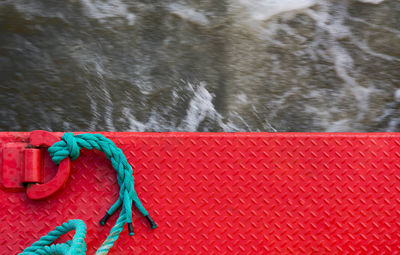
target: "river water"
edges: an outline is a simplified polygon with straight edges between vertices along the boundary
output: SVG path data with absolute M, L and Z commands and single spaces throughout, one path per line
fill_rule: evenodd
M 39 129 L 58 131 L 224 131 L 228 132 L 243 131 L 334 131 L 400 131 L 400 0 L 257 0 L 186 0 L 153 1 L 95 0 L 46 1 L 0 0 L 0 131 L 21 131 Z

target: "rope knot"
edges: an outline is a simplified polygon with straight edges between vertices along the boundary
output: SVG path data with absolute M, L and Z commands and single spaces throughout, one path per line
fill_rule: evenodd
M 96 149 L 104 152 L 106 156 L 111 162 L 113 167 L 117 173 L 117 180 L 120 186 L 120 196 L 107 212 L 105 216 L 101 219 L 100 224 L 104 225 L 109 217 L 122 205 L 122 209 L 117 221 L 110 231 L 110 234 L 97 251 L 96 254 L 107 254 L 109 250 L 117 239 L 125 224 L 128 224 L 129 235 L 133 235 L 132 216 L 132 203 L 134 203 L 143 216 L 145 216 L 153 229 L 157 227 L 147 211 L 142 204 L 134 188 L 134 182 L 132 169 L 121 149 L 120 149 L 109 139 L 100 134 L 81 134 L 74 136 L 74 133 L 65 133 L 60 141 L 52 145 L 48 150 L 53 161 L 58 164 L 69 155 L 72 161 L 79 157 L 80 148 L 92 149 Z M 52 242 L 74 226 L 81 226 L 84 222 L 73 220 L 64 224 L 40 239 L 22 252 L 23 255 L 39 254 L 46 255 L 44 254 L 83 255 L 86 251 L 86 246 L 84 242 L 84 238 L 86 233 L 86 227 L 81 231 L 76 228 L 76 233 L 85 233 L 74 236 L 72 243 L 56 244 L 52 244 Z
M 75 138 L 73 133 L 65 133 L 62 138 L 62 139 L 65 143 L 67 150 L 69 151 L 69 155 L 72 161 L 78 158 L 80 153 L 80 147 L 78 146 L 76 138 Z

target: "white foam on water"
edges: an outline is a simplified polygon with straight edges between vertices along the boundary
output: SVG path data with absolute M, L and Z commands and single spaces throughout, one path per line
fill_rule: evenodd
M 149 122 L 145 123 L 138 121 L 132 113 L 131 109 L 125 108 L 122 110 L 122 114 L 128 119 L 129 123 L 129 131 L 136 132 L 143 132 L 149 130 L 151 130 L 151 124 L 150 126 Z
M 400 118 L 392 118 L 389 122 L 387 129 L 386 128 L 385 132 L 398 132 L 398 130 L 400 122 Z
M 243 104 L 248 103 L 248 99 L 246 94 L 244 93 L 240 93 L 237 95 L 236 96 L 238 103 L 239 103 Z
M 282 24 L 273 18 L 279 17 L 285 20 L 289 19 L 296 13 L 302 12 L 315 5 L 320 1 L 316 0 L 231 0 L 229 3 L 229 15 L 233 21 L 232 26 L 237 27 L 240 32 L 251 32 L 255 37 L 266 41 L 266 42 L 275 44 L 279 46 L 285 46 L 280 40 L 274 40 L 273 37 L 279 29 L 282 29 Z
M 252 130 L 248 125 L 246 129 L 240 128 L 229 119 L 224 121 L 222 120 L 222 116 L 217 112 L 213 103 L 214 94 L 208 91 L 205 83 L 201 83 L 198 85 L 194 85 L 190 83 L 187 83 L 187 91 L 192 94 L 185 116 L 180 123 L 174 123 L 156 111 L 152 112 L 146 121 L 139 121 L 132 112 L 132 110 L 126 107 L 123 110 L 123 116 L 129 120 L 129 131 L 139 132 L 150 131 L 180 131 L 191 132 L 198 131 L 202 122 L 206 120 L 206 118 L 214 122 L 225 132 L 242 132 Z M 173 101 L 167 110 L 165 109 L 166 113 L 174 110 L 175 103 Z M 267 121 L 264 125 L 271 126 Z M 245 121 L 242 119 L 243 123 L 247 125 Z M 175 97 L 179 97 L 177 93 Z M 270 130 L 273 130 L 272 125 Z M 240 116 L 235 116 L 240 118 Z
M 190 90 L 193 91 L 193 96 L 189 104 L 189 107 L 186 112 L 186 115 L 180 126 L 179 125 L 178 130 L 183 131 L 197 131 L 203 121 L 207 118 L 216 122 L 221 129 L 225 132 L 234 132 L 257 131 L 262 131 L 258 129 L 256 130 L 252 127 L 238 114 L 232 113 L 224 122 L 222 115 L 217 112 L 213 103 L 214 94 L 210 93 L 206 88 L 206 83 L 201 83 L 196 87 L 189 83 Z M 263 124 L 264 126 L 264 130 L 269 130 L 275 132 L 277 131 L 266 119 Z M 242 103 L 249 103 L 249 101 L 245 95 L 246 94 L 238 94 L 238 100 L 242 101 Z M 239 120 L 244 128 L 239 127 L 235 124 Z M 253 105 L 252 109 L 253 113 L 257 115 L 257 111 Z M 235 121 L 232 120 L 234 117 Z
M 107 105 L 105 107 L 104 117 L 106 124 L 107 131 L 108 130 L 113 131 L 117 130 L 116 129 L 113 123 L 113 102 L 111 98 L 111 95 L 108 89 L 104 86 L 102 88 L 104 94 L 104 98 Z
M 400 89 L 397 89 L 394 93 L 394 98 L 395 102 L 400 102 Z
M 361 86 L 357 81 L 356 76 L 356 67 L 353 59 L 345 47 L 341 45 L 340 40 L 347 38 L 351 40 L 353 37 L 349 27 L 343 24 L 347 13 L 345 6 L 338 7 L 340 11 L 334 16 L 328 14 L 329 5 L 324 5 L 320 7 L 322 11 L 318 11 L 308 10 L 307 12 L 316 22 L 318 27 L 329 33 L 330 40 L 324 44 L 328 47 L 327 51 L 329 54 L 329 58 L 332 59 L 336 73 L 342 79 L 345 84 L 345 89 L 349 90 L 356 100 L 358 109 L 357 119 L 360 120 L 368 113 L 370 95 L 376 90 L 372 87 Z
M 179 129 L 183 130 L 192 131 L 196 131 L 202 121 L 204 121 L 206 117 L 210 117 L 210 118 L 214 119 L 219 116 L 216 111 L 212 102 L 213 96 L 205 87 L 205 83 L 201 83 L 195 91 L 190 83 L 189 85 L 194 92 L 194 96 L 191 100 L 189 106 L 187 110 L 185 119 L 183 119 L 181 126 Z
M 385 119 L 390 118 L 386 128 L 384 131 L 387 132 L 397 132 L 400 126 L 400 118 L 397 112 L 399 112 L 400 96 L 400 89 L 396 89 L 393 94 L 393 102 L 387 104 L 387 106 L 382 115 L 377 118 L 376 121 L 379 122 L 385 121 Z M 391 118 L 390 119 L 391 116 L 395 116 Z
M 379 4 L 383 2 L 385 0 L 358 0 L 359 2 L 368 3 L 375 4 Z
M 0 5 L 5 3 L 12 4 L 18 11 L 18 12 L 22 13 L 25 18 L 36 18 L 33 16 L 46 17 L 50 17 L 59 18 L 65 21 L 65 17 L 63 13 L 58 11 L 54 12 L 47 9 L 46 8 L 46 3 L 44 3 L 39 1 L 35 1 L 13 0 L 8 0 L 4 1 L 4 0 L 0 3 Z
M 126 19 L 129 25 L 134 25 L 135 20 L 136 16 L 128 10 L 128 6 L 120 0 L 109 0 L 105 1 L 99 0 L 81 0 L 82 4 L 85 6 L 85 10 L 88 16 L 92 18 L 97 19 L 103 23 L 106 19 L 113 18 L 122 18 Z
M 239 7 L 235 10 L 237 10 L 248 16 L 248 18 L 254 20 L 265 21 L 270 19 L 275 16 L 290 12 L 295 12 L 302 11 L 308 9 L 313 6 L 318 5 L 326 5 L 330 2 L 326 0 L 231 0 L 231 7 Z M 358 0 L 358 1 L 366 3 L 378 4 L 383 2 L 385 0 Z
M 257 20 L 265 21 L 276 15 L 282 14 L 283 13 L 296 11 L 309 8 L 319 1 L 313 0 L 238 0 L 232 4 L 242 6 L 242 12 L 247 12 L 250 19 Z
M 193 23 L 205 26 L 209 25 L 209 20 L 206 15 L 199 11 L 194 9 L 194 8 L 178 3 L 171 3 L 166 6 L 167 9 L 172 13 L 185 20 L 187 20 Z
M 336 114 L 340 114 L 340 110 L 336 107 L 322 107 L 318 106 L 306 105 L 305 108 L 305 112 L 312 114 L 315 117 L 311 120 L 320 127 L 324 128 L 323 132 L 349 132 L 358 131 L 351 126 L 353 125 L 352 119 L 344 118 L 338 119 L 333 116 Z
M 348 19 L 352 21 L 362 23 L 366 25 L 371 28 L 375 28 L 373 29 L 389 32 L 395 34 L 398 36 L 400 35 L 400 30 L 389 27 L 387 27 L 380 25 L 374 24 L 372 23 L 357 17 L 350 17 L 349 15 Z
M 100 119 L 104 117 L 105 123 L 105 129 L 111 131 L 115 131 L 116 129 L 113 122 L 113 117 L 114 103 L 112 99 L 110 89 L 106 87 L 108 86 L 104 78 L 107 74 L 103 67 L 102 62 L 99 58 L 94 57 L 86 64 L 90 64 L 91 68 L 85 65 L 83 67 L 86 71 L 96 75 L 96 83 L 94 84 L 88 81 L 88 88 L 90 88 L 87 94 L 90 104 L 89 106 L 93 115 L 92 120 L 91 118 L 89 128 L 94 130 Z M 101 103 L 102 107 L 100 110 L 97 102 Z
M 193 96 L 190 102 L 189 107 L 186 112 L 186 116 L 178 129 L 182 131 L 197 131 L 201 123 L 207 118 L 208 118 L 216 122 L 221 129 L 225 132 L 267 131 L 277 132 L 277 131 L 266 118 L 264 122 L 260 116 L 259 118 L 262 123 L 263 127 L 262 129 L 252 127 L 241 115 L 234 111 L 230 112 L 224 120 L 223 116 L 215 109 L 213 102 L 214 94 L 210 93 L 206 88 L 205 83 L 200 83 L 200 86 L 195 87 L 189 83 L 189 86 L 193 92 Z M 236 96 L 239 102 L 243 104 L 251 104 L 251 100 L 243 93 L 241 93 Z M 253 104 L 251 108 L 253 114 L 258 117 L 258 112 L 255 106 Z
M 345 19 L 352 19 L 347 12 L 347 7 L 348 3 L 344 2 L 336 3 L 327 0 L 315 1 L 310 0 L 300 1 L 277 1 L 273 0 L 257 1 L 236 0 L 231 7 L 234 18 L 234 22 L 241 30 L 242 27 L 249 28 L 245 31 L 253 32 L 254 37 L 281 47 L 286 47 L 278 40 L 274 39 L 278 31 L 283 31 L 300 42 L 305 41 L 302 35 L 292 29 L 289 25 L 285 24 L 285 20 L 292 18 L 293 14 L 302 13 L 307 15 L 315 21 L 317 35 L 313 38 L 313 42 L 307 44 L 311 45 L 307 50 L 308 54 L 315 59 L 322 58 L 331 62 L 337 75 L 343 82 L 343 96 L 348 97 L 350 96 L 354 98 L 357 116 L 349 116 L 349 119 L 337 119 L 334 109 L 328 108 L 324 111 L 328 111 L 323 117 L 320 109 L 309 107 L 306 112 L 314 113 L 319 116 L 317 122 L 321 120 L 320 126 L 325 126 L 327 131 L 347 131 L 357 129 L 355 122 L 368 118 L 368 114 L 370 109 L 370 100 L 372 95 L 379 92 L 373 83 L 366 83 L 360 84 L 359 80 L 362 79 L 358 66 L 355 64 L 352 56 L 343 42 L 349 41 L 361 50 L 367 55 L 390 61 L 398 61 L 396 57 L 391 56 L 376 52 L 371 49 L 366 41 L 359 40 L 347 24 Z M 382 0 L 358 0 L 361 2 L 375 4 L 379 4 L 383 2 Z M 386 28 L 391 32 L 398 32 L 397 30 Z M 270 116 L 274 116 L 274 109 L 272 109 Z M 289 52 L 287 54 L 296 54 L 296 52 Z M 341 101 L 340 97 L 337 97 L 337 102 Z M 280 102 L 275 102 L 277 107 Z M 275 19 L 279 16 L 282 19 Z M 317 33 L 321 34 L 320 38 Z M 364 21 L 360 18 L 360 22 Z M 239 99 L 237 103 L 241 103 Z
M 285 31 L 290 36 L 295 38 L 301 42 L 308 40 L 284 22 L 279 22 L 275 18 L 279 16 L 288 19 L 297 13 L 303 13 L 312 18 L 315 22 L 317 29 L 325 31 L 329 38 L 315 38 L 310 51 L 314 51 L 327 60 L 331 61 L 336 74 L 343 82 L 343 96 L 351 95 L 355 98 L 358 116 L 339 119 L 334 116 L 341 111 L 334 107 L 327 108 L 322 111 L 319 107 L 306 106 L 306 112 L 312 113 L 319 117 L 315 119 L 321 127 L 325 127 L 325 131 L 350 131 L 357 130 L 353 122 L 361 120 L 368 114 L 370 97 L 376 90 L 373 84 L 369 86 L 359 84 L 357 68 L 349 51 L 342 43 L 343 39 L 352 41 L 352 43 L 369 55 L 382 58 L 386 60 L 393 60 L 393 57 L 372 51 L 365 42 L 355 41 L 351 30 L 344 21 L 348 16 L 346 4 L 340 5 L 332 12 L 335 3 L 327 0 L 231 0 L 230 13 L 234 19 L 235 24 L 254 32 L 255 36 L 264 35 L 267 39 L 266 43 L 270 42 L 272 37 L 278 29 Z M 192 95 L 185 115 L 180 122 L 168 119 L 157 112 L 152 112 L 147 120 L 142 122 L 137 119 L 128 107 L 123 110 L 124 114 L 129 120 L 130 131 L 165 131 L 169 130 L 182 131 L 198 131 L 201 125 L 207 118 L 219 124 L 222 130 L 227 132 L 257 130 L 246 122 L 243 117 L 233 111 L 225 119 L 217 112 L 213 103 L 214 95 L 208 91 L 205 84 L 193 85 L 187 82 L 188 93 Z M 118 0 L 108 1 L 100 3 L 87 0 L 82 0 L 87 6 L 92 17 L 102 19 L 113 17 L 123 17 L 127 18 L 130 14 L 125 4 Z M 178 3 L 170 3 L 165 6 L 171 13 L 187 21 L 206 27 L 210 22 L 206 14 L 186 4 Z M 237 97 L 237 103 L 242 105 L 251 104 L 245 93 L 238 92 Z M 266 119 L 263 129 L 277 131 Z M 380 0 L 358 0 L 365 3 L 378 4 L 384 2 Z M 106 111 L 107 126 L 112 127 L 112 119 Z M 105 89 L 104 93 L 107 103 L 110 96 Z M 318 48 L 322 43 L 325 48 L 322 50 Z M 144 82 L 143 91 L 148 86 Z M 286 99 L 283 98 L 280 103 L 284 104 Z M 284 46 L 280 41 L 273 42 Z M 273 108 L 270 115 L 274 117 Z M 173 102 L 170 109 L 164 109 L 172 111 Z M 114 5 L 118 8 L 108 8 Z M 396 125 L 390 123 L 390 128 Z M 146 71 L 140 72 L 142 76 Z M 312 96 L 313 99 L 319 96 Z M 253 108 L 253 112 L 258 112 Z

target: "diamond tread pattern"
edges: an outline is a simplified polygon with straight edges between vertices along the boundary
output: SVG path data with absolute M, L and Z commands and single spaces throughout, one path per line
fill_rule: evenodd
M 145 218 L 135 209 L 133 218 L 135 235 L 130 238 L 126 226 L 109 254 L 400 254 L 400 134 L 392 133 L 361 134 L 297 133 L 115 133 L 102 133 L 122 149 L 133 167 L 136 189 L 145 206 L 158 225 L 157 229 L 151 230 Z M 24 193 L 11 193 L 0 190 L 0 254 L 17 254 L 43 235 L 69 219 L 83 219 L 88 227 L 86 239 L 89 254 L 93 254 L 105 239 L 117 218 L 119 211 L 111 217 L 103 228 L 98 222 L 117 198 L 119 189 L 114 171 L 104 155 L 97 151 L 82 150 L 79 158 L 72 163 L 72 173 L 65 189 L 49 199 L 41 201 L 28 200 Z M 0 156 L 2 145 L 7 142 L 26 141 L 30 133 L 0 133 Z M 65 241 L 73 235 L 69 234 L 59 241 Z

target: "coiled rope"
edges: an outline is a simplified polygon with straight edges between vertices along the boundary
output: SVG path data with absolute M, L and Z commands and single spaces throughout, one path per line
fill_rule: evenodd
M 83 134 L 75 135 L 72 133 L 65 133 L 60 141 L 51 146 L 48 150 L 53 161 L 58 164 L 64 159 L 69 156 L 73 161 L 79 157 L 81 148 L 92 149 L 96 149 L 105 153 L 106 157 L 111 161 L 113 167 L 117 172 L 117 179 L 120 187 L 119 198 L 110 208 L 100 222 L 103 226 L 110 216 L 122 205 L 122 209 L 116 222 L 112 228 L 109 235 L 95 254 L 107 254 L 109 250 L 117 239 L 126 222 L 128 226 L 129 235 L 133 235 L 132 216 L 132 201 L 144 217 L 145 216 L 153 229 L 157 227 L 147 211 L 142 204 L 134 188 L 133 171 L 121 149 L 120 149 L 109 139 L 100 134 Z M 43 255 L 49 254 L 74 255 L 82 255 L 86 254 L 86 245 L 84 241 L 86 233 L 86 224 L 81 220 L 74 219 L 62 224 L 41 238 L 23 251 L 20 255 L 30 255 L 34 254 Z M 76 232 L 72 240 L 62 244 L 52 244 L 57 238 L 74 229 Z

